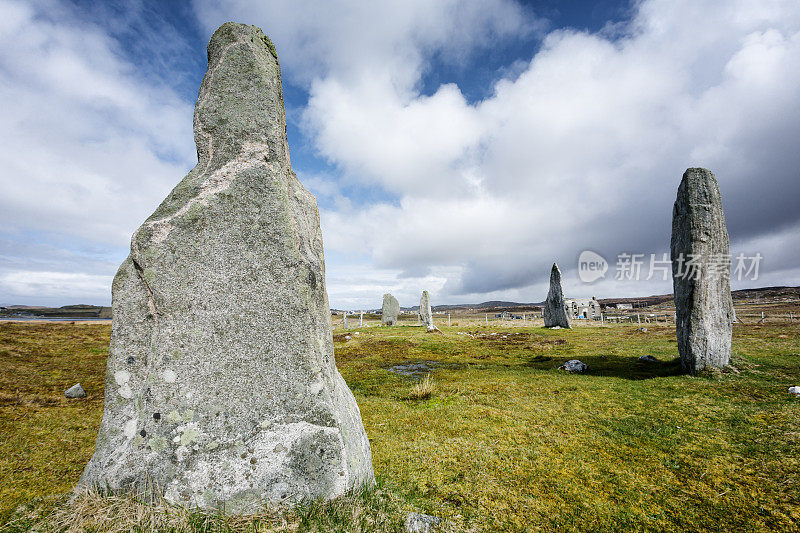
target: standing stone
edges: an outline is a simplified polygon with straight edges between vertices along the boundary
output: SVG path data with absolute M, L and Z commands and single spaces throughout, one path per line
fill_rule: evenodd
M 421 322 L 421 325 L 425 326 L 428 331 L 433 331 L 437 330 L 433 322 L 433 316 L 431 307 L 429 293 L 425 289 L 422 293 L 419 308 L 420 309 L 419 314 Z
M 388 293 L 383 295 L 382 312 L 382 324 L 391 326 L 396 325 L 398 319 L 399 309 L 399 302 L 395 297 Z
M 227 512 L 249 512 L 269 503 L 290 502 L 304 497 L 329 498 L 374 481 L 370 447 L 355 399 L 335 366 L 318 210 L 314 197 L 301 185 L 290 166 L 279 63 L 273 44 L 257 27 L 227 22 L 214 33 L 208 46 L 208 67 L 195 108 L 194 130 L 199 162 L 132 236 L 131 251 L 113 280 L 113 323 L 106 377 L 105 408 L 93 455 L 79 483 L 113 490 L 158 491 L 171 503 L 208 508 L 224 505 Z
M 730 284 L 730 267 L 729 240 L 718 183 L 712 172 L 702 168 L 689 168 L 684 174 L 678 191 L 673 213 L 671 252 L 678 347 L 684 370 L 693 373 L 706 369 L 722 368 L 729 363 L 731 347 L 733 312 Z
M 569 320 L 566 313 L 566 308 L 561 283 L 561 274 L 557 264 L 554 263 L 551 270 L 550 285 L 549 290 L 543 311 L 544 323 L 547 328 L 559 327 L 560 328 L 571 328 Z

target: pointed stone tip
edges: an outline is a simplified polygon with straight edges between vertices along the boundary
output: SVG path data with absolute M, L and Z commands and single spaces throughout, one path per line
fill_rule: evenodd
M 257 26 L 234 22 L 226 22 L 219 27 L 213 34 L 210 40 L 207 48 L 209 64 L 214 63 L 225 49 L 229 45 L 237 42 L 241 42 L 249 38 L 254 44 L 263 43 L 276 60 L 278 59 L 277 53 L 274 45 L 267 35 Z

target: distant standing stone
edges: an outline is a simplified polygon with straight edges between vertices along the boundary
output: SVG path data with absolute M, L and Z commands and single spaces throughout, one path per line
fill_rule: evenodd
M 412 512 L 407 515 L 405 523 L 405 529 L 407 533 L 429 533 L 434 531 L 435 529 L 442 521 L 438 518 L 430 515 Z
M 551 328 L 556 327 L 571 328 L 569 320 L 566 313 L 565 303 L 561 283 L 561 274 L 557 264 L 554 263 L 551 270 L 550 283 L 549 290 L 543 311 L 545 327 Z
M 325 286 L 323 243 L 316 200 L 298 180 L 290 165 L 279 61 L 273 45 L 258 27 L 228 22 L 215 31 L 208 46 L 208 66 L 195 107 L 194 132 L 199 162 L 132 236 L 130 254 L 117 272 L 112 285 L 113 321 L 107 369 L 104 413 L 92 458 L 83 473 L 80 484 L 113 490 L 161 493 L 169 503 L 241 513 L 261 509 L 266 504 L 293 503 L 305 498 L 328 499 L 374 481 L 370 447 L 355 399 L 335 365 L 329 303 Z
M 691 373 L 707 369 L 721 369 L 729 363 L 731 349 L 732 325 L 734 318 L 730 288 L 730 261 L 729 238 L 718 183 L 713 173 L 703 168 L 689 168 L 684 174 L 678 190 L 673 212 L 671 251 L 678 348 L 684 370 Z
M 388 293 L 383 295 L 382 314 L 382 324 L 391 326 L 396 325 L 398 319 L 399 309 L 399 302 L 395 297 Z
M 433 322 L 432 310 L 428 291 L 424 290 L 422 293 L 419 307 L 421 324 L 429 331 L 433 331 L 437 330 Z
M 86 397 L 86 392 L 82 387 L 80 383 L 74 385 L 68 389 L 64 393 L 66 398 L 81 398 Z

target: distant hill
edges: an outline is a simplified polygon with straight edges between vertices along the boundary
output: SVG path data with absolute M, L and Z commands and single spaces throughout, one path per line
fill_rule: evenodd
M 39 306 L 17 305 L 0 306 L 0 317 L 7 317 L 78 318 L 111 318 L 111 308 L 84 304 L 78 304 L 54 308 Z M 543 302 L 533 303 L 525 303 L 505 301 L 487 301 L 482 303 L 470 304 L 453 304 L 437 305 L 431 308 L 436 311 L 472 310 L 482 312 L 493 312 L 504 311 L 515 312 L 538 311 L 542 308 Z M 800 299 L 800 287 L 782 286 L 736 290 L 731 292 L 734 300 L 751 299 L 779 299 L 783 298 Z M 635 307 L 644 307 L 672 302 L 673 294 L 665 294 L 640 297 L 614 298 L 606 298 L 598 300 L 603 307 L 623 303 L 631 304 Z M 406 313 L 418 311 L 419 306 L 400 308 Z M 336 309 L 331 309 L 332 313 L 341 315 L 344 311 Z M 380 311 L 378 308 L 370 311 Z M 365 308 L 364 313 L 370 312 Z
M 111 319 L 111 307 L 89 305 L 87 304 L 77 304 L 75 305 L 69 305 L 58 308 L 52 308 L 40 306 L 13 305 L 0 307 L 0 317 L 9 318 L 19 317 L 20 318 L 90 318 Z

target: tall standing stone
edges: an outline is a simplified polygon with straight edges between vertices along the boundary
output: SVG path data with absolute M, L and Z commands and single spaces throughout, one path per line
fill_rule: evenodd
M 731 347 L 733 311 L 730 289 L 730 267 L 729 240 L 718 183 L 713 173 L 703 168 L 689 168 L 684 174 L 678 191 L 673 213 L 671 251 L 678 348 L 684 370 L 692 373 L 706 369 L 722 368 L 729 363 Z
M 433 315 L 428 291 L 424 290 L 422 293 L 419 308 L 421 325 L 425 326 L 428 331 L 433 331 L 437 329 L 433 322 Z
M 355 399 L 335 366 L 319 216 L 315 198 L 300 184 L 290 166 L 279 63 L 273 44 L 257 27 L 227 22 L 215 32 L 208 46 L 208 69 L 200 89 L 193 120 L 199 162 L 133 235 L 129 254 L 113 281 L 113 323 L 106 377 L 105 409 L 93 456 L 83 473 L 80 484 L 145 492 L 153 488 L 171 502 L 207 508 L 222 506 L 234 513 L 257 509 L 265 502 L 291 502 L 303 497 L 329 498 L 374 480 L 370 448 Z
M 557 264 L 554 263 L 551 272 L 549 290 L 543 311 L 544 323 L 545 327 L 551 328 L 552 327 L 571 328 L 569 320 L 566 313 L 566 309 L 561 282 L 561 274 Z
M 398 319 L 399 309 L 399 302 L 395 297 L 388 293 L 383 295 L 382 310 L 382 324 L 391 326 L 396 325 Z

